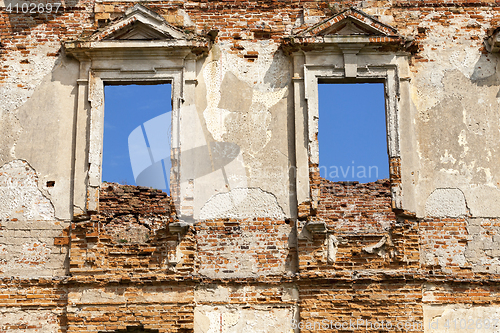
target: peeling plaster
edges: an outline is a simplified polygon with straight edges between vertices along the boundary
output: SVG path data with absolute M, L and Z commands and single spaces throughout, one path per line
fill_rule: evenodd
M 28 100 L 42 81 L 44 77 L 50 73 L 54 67 L 58 58 L 54 57 L 47 57 L 47 53 L 56 53 L 60 47 L 60 42 L 52 42 L 43 44 L 37 43 L 31 47 L 29 58 L 23 55 L 21 51 L 10 51 L 8 58 L 2 61 L 2 65 L 6 70 L 7 76 L 0 86 L 0 100 L 3 100 L 0 104 L 0 116 L 9 112 L 13 112 Z M 35 28 L 30 30 L 30 35 L 26 37 L 31 38 L 44 32 L 44 25 L 39 25 Z M 19 59 L 28 58 L 28 64 L 20 63 Z
M 48 198 L 44 196 L 38 187 L 38 177 L 35 171 L 27 162 L 20 160 L 14 160 L 0 167 L 0 221 L 18 218 L 26 220 L 54 220 L 54 207 Z
M 33 310 L 7 307 L 7 308 L 0 309 L 0 331 L 3 331 L 13 333 L 37 333 L 41 332 L 46 333 L 55 333 L 60 332 L 59 314 L 52 309 L 48 310 Z M 22 329 L 12 329 L 12 327 L 25 327 Z
M 458 189 L 448 188 L 441 188 L 434 190 L 427 200 L 425 207 L 426 216 L 441 217 L 456 217 L 463 216 L 467 214 L 467 207 L 465 199 L 463 192 Z
M 463 192 L 472 216 L 487 217 L 499 216 L 496 202 L 500 201 L 500 177 L 500 165 L 494 162 L 493 155 L 500 151 L 500 134 L 497 128 L 500 127 L 498 112 L 500 105 L 496 97 L 500 87 L 500 82 L 495 74 L 482 78 L 481 73 L 487 69 L 476 69 L 473 76 L 478 79 L 469 79 L 461 72 L 455 69 L 446 71 L 442 81 L 443 89 L 435 94 L 443 94 L 442 100 L 430 109 L 420 111 L 420 116 L 416 123 L 418 151 L 421 163 L 419 186 L 421 209 L 419 216 L 425 215 L 424 208 L 428 196 L 437 188 L 457 188 Z M 484 187 L 488 187 L 489 197 L 484 194 Z M 443 124 L 447 124 L 446 130 L 442 128 Z M 484 201 L 476 200 L 480 196 Z
M 441 305 L 439 304 L 431 305 L 423 304 L 424 326 L 424 333 L 439 333 L 443 332 L 450 333 L 464 333 L 468 332 L 495 333 L 500 332 L 499 324 L 493 325 L 495 319 L 500 318 L 500 307 L 496 306 L 478 306 L 458 304 Z M 478 320 L 482 321 L 487 319 L 491 323 L 489 328 L 483 327 L 476 329 L 476 324 Z M 462 321 L 462 325 L 460 327 L 460 321 Z M 474 323 L 473 327 L 470 323 Z
M 285 215 L 282 209 L 279 205 L 276 198 L 273 194 L 265 192 L 258 188 L 236 188 L 227 193 L 216 194 L 210 198 L 202 208 L 200 214 L 200 218 L 206 220 L 210 219 L 233 218 L 241 219 L 242 218 L 249 218 L 266 217 L 278 219 L 284 219 Z
M 242 153 L 238 160 L 244 173 L 238 172 L 238 188 L 244 186 L 259 188 L 275 195 L 281 207 L 287 214 L 290 210 L 288 156 L 290 151 L 288 127 L 281 125 L 287 122 L 287 116 L 290 106 L 288 101 L 290 78 L 290 59 L 278 49 L 279 45 L 269 41 L 254 42 L 241 40 L 237 42 L 242 49 L 241 53 L 253 52 L 257 57 L 251 61 L 234 53 L 231 49 L 234 45 L 230 43 L 219 43 L 213 47 L 206 62 L 201 69 L 201 89 L 206 89 L 200 93 L 206 96 L 206 106 L 200 116 L 202 125 L 213 140 L 236 144 Z M 195 185 L 197 189 L 201 186 L 212 188 L 210 179 L 197 179 Z M 220 193 L 236 188 L 236 186 L 217 187 L 213 190 Z M 195 214 L 205 203 L 206 197 L 200 202 L 195 202 Z M 223 174 L 225 183 L 235 177 Z M 199 192 L 194 200 L 200 201 Z M 207 142 L 212 140 L 208 137 Z
M 243 309 L 239 307 L 223 306 L 214 307 L 212 306 L 197 306 L 195 309 L 195 314 L 194 333 L 280 333 L 289 331 L 291 321 L 294 317 L 294 311 L 290 305 L 285 308 L 251 309 Z
M 471 266 L 473 272 L 493 273 L 500 274 L 500 227 L 496 224 L 486 219 L 468 219 L 467 231 L 469 235 L 469 240 L 464 252 L 464 257 Z
M 230 127 L 226 122 L 227 117 L 233 112 L 240 112 L 244 110 L 222 108 L 218 107 L 221 101 L 221 88 L 226 75 L 232 74 L 240 81 L 247 84 L 252 91 L 251 100 L 245 102 L 251 104 L 248 112 L 251 116 L 238 120 L 244 124 L 251 120 L 252 126 L 257 129 L 262 128 L 266 136 L 265 142 L 260 148 L 264 147 L 269 141 L 272 133 L 268 130 L 271 115 L 268 110 L 288 94 L 288 89 L 286 84 L 289 80 L 289 72 L 281 69 L 286 65 L 286 61 L 281 53 L 276 54 L 277 45 L 271 44 L 260 47 L 248 42 L 242 42 L 246 50 L 260 53 L 257 60 L 251 63 L 230 53 L 224 44 L 220 45 L 221 50 L 213 50 L 214 56 L 220 56 L 217 60 L 213 60 L 206 64 L 203 70 L 203 75 L 207 91 L 207 108 L 202 112 L 208 129 L 216 141 L 225 141 L 238 143 L 232 138 L 223 138 Z M 234 91 L 236 87 L 225 87 L 226 88 Z M 236 125 L 233 120 L 230 125 Z
M 41 44 L 37 43 L 30 47 L 30 52 L 29 57 L 23 55 L 21 50 L 9 51 L 9 57 L 2 60 L 2 68 L 7 75 L 0 86 L 0 122 L 0 133 L 2 133 L 0 140 L 0 165 L 15 157 L 15 146 L 22 129 L 17 114 L 17 109 L 27 102 L 46 76 L 50 74 L 59 59 L 55 57 L 47 57 L 47 53 L 55 53 L 59 50 L 60 46 L 59 42 Z M 32 29 L 27 37 L 30 38 L 44 33 L 44 24 Z M 20 63 L 20 59 L 29 61 L 26 63 Z

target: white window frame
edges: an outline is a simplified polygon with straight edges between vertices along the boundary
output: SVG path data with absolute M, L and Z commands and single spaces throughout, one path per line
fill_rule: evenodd
M 319 173 L 319 144 L 317 139 L 318 131 L 319 109 L 318 83 L 322 82 L 351 83 L 383 82 L 385 94 L 385 110 L 389 164 L 389 172 L 391 181 L 392 203 L 393 209 L 403 209 L 403 189 L 401 180 L 400 117 L 402 105 L 409 106 L 409 77 L 408 54 L 401 52 L 381 52 L 369 47 L 364 48 L 366 44 L 350 43 L 323 45 L 319 50 L 297 51 L 292 54 L 293 59 L 294 105 L 295 109 L 296 157 L 296 191 L 298 204 L 310 201 L 313 209 L 317 207 L 321 190 L 312 186 L 311 180 L 314 175 Z
M 179 170 L 179 145 L 180 109 L 194 103 L 194 87 L 196 83 L 196 55 L 192 53 L 190 48 L 184 47 L 173 48 L 161 41 L 157 42 L 143 41 L 102 41 L 95 43 L 94 47 L 82 49 L 73 49 L 72 54 L 80 60 L 80 77 L 78 81 L 78 102 L 76 120 L 76 134 L 74 176 L 74 215 L 86 215 L 98 211 L 99 191 L 101 185 L 104 120 L 104 87 L 106 83 L 117 84 L 139 84 L 170 83 L 172 87 L 172 133 L 171 142 L 173 163 L 170 171 L 171 187 L 178 186 L 180 177 Z M 173 200 L 179 200 L 179 193 L 170 191 L 178 196 Z

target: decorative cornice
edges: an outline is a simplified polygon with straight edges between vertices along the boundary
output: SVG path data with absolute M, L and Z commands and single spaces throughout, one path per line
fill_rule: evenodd
M 169 55 L 176 55 L 183 49 L 190 49 L 197 53 L 201 53 L 209 49 L 209 39 L 193 33 L 186 33 L 166 22 L 163 17 L 141 4 L 137 4 L 127 10 L 122 18 L 86 37 L 64 43 L 64 47 L 67 53 L 74 56 L 79 60 L 97 58 L 127 58 L 139 56 L 144 57 L 153 57 Z
M 405 38 L 398 34 L 396 29 L 379 21 L 373 17 L 365 13 L 358 9 L 352 7 L 340 13 L 324 20 L 295 34 L 291 35 L 288 39 L 294 44 L 355 44 L 382 44 L 393 43 L 402 44 Z

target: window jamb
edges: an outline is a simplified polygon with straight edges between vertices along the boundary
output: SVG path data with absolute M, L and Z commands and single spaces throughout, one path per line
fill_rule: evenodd
M 343 53 L 337 48 L 333 47 L 317 51 L 300 51 L 293 53 L 294 75 L 295 109 L 296 139 L 296 191 L 298 204 L 309 201 L 313 210 L 317 207 L 320 194 L 320 190 L 315 181 L 319 176 L 319 146 L 317 138 L 319 113 L 318 102 L 318 84 L 322 81 L 334 81 L 338 83 L 343 83 L 383 81 L 385 94 L 385 109 L 391 188 L 393 209 L 402 209 L 402 191 L 400 165 L 401 161 L 399 130 L 400 70 L 399 65 L 394 54 L 389 54 L 370 52 L 355 55 L 354 60 L 357 63 L 355 77 L 352 77 L 352 72 L 346 73 L 345 59 Z M 301 138 L 300 133 L 304 133 L 304 138 Z M 307 173 L 307 178 L 303 175 Z
M 146 57 L 138 55 L 131 49 L 129 53 L 125 52 L 121 53 L 119 59 L 114 59 L 108 55 L 100 57 L 98 51 L 94 58 L 81 60 L 81 64 L 76 125 L 76 134 L 77 138 L 74 171 L 74 215 L 87 214 L 98 210 L 99 189 L 101 184 L 101 174 L 103 138 L 104 102 L 104 83 L 118 84 L 171 82 L 172 115 L 171 157 L 173 161 L 170 172 L 171 186 L 171 195 L 177 205 L 180 195 L 178 186 L 180 179 L 179 147 L 180 109 L 194 102 L 195 69 L 196 58 L 189 49 L 165 50 L 161 57 L 157 54 L 152 57 Z M 78 153 L 78 148 L 85 147 L 87 154 Z

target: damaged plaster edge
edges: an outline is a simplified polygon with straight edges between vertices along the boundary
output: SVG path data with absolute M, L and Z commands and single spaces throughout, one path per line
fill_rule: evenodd
M 427 197 L 424 207 L 424 217 L 453 218 L 464 217 L 471 216 L 471 211 L 469 205 L 468 205 L 466 196 L 463 190 L 457 187 L 435 187 Z M 452 195 L 457 195 L 461 198 L 457 197 L 453 198 Z
M 495 186 L 493 186 L 486 184 L 475 184 L 464 190 L 469 203 L 468 206 L 470 214 L 469 217 L 474 218 L 496 219 L 500 218 L 500 189 Z
M 14 133 L 15 135 L 13 139 L 13 143 L 11 148 L 10 149 L 10 156 L 12 160 L 16 160 L 17 159 L 15 153 L 18 142 L 23 131 L 23 128 L 22 128 L 20 119 L 14 111 L 18 110 L 19 108 L 14 109 L 16 110 L 11 111 L 7 111 L 15 120 L 18 124 L 19 125 L 19 129 Z M 5 163 L 4 164 L 11 162 L 10 161 Z M 0 167 L 0 168 L 4 166 L 0 166 Z
M 40 180 L 40 173 L 36 171 L 36 169 L 32 166 L 30 162 L 25 159 L 19 158 L 15 158 L 1 165 L 0 166 L 0 170 L 10 163 L 19 161 L 26 164 L 34 173 L 35 175 L 35 181 L 37 188 L 42 196 L 46 199 L 47 199 L 54 213 L 52 217 L 53 220 L 60 221 L 66 221 L 66 220 L 58 218 L 56 214 L 56 210 L 54 205 L 52 201 L 52 197 L 51 195 L 43 185 L 41 185 Z
M 500 314 L 500 307 L 493 305 L 487 305 L 489 306 L 461 303 L 453 303 L 451 304 L 422 304 L 424 321 L 425 327 L 435 329 L 437 328 L 430 324 L 436 321 L 436 320 L 443 319 L 452 315 L 452 317 L 448 320 L 452 321 L 457 316 L 456 312 L 469 312 L 467 313 L 459 313 L 457 318 L 489 318 L 487 317 L 493 318 L 492 314 Z M 451 314 L 455 313 L 454 316 Z
M 283 209 L 279 204 L 276 195 L 259 187 L 236 187 L 227 192 L 214 194 L 207 200 L 200 210 L 200 215 L 199 219 L 203 221 L 214 219 L 223 218 L 274 218 L 280 220 L 286 220 L 286 215 Z M 259 204 L 253 201 L 253 207 L 251 204 L 247 207 L 251 214 L 245 215 L 244 211 L 238 211 L 238 208 L 245 208 L 244 206 L 248 204 L 249 200 L 247 200 L 249 195 L 255 195 L 258 193 L 263 202 Z M 232 206 L 227 206 L 220 210 L 216 207 L 210 207 L 216 205 L 218 200 L 222 201 L 226 199 L 226 197 L 230 200 L 229 204 Z M 242 192 L 244 196 L 235 198 L 235 194 L 238 194 L 238 192 Z M 206 211 L 214 208 L 214 213 L 211 213 Z M 266 212 L 261 212 L 262 208 L 264 208 Z

